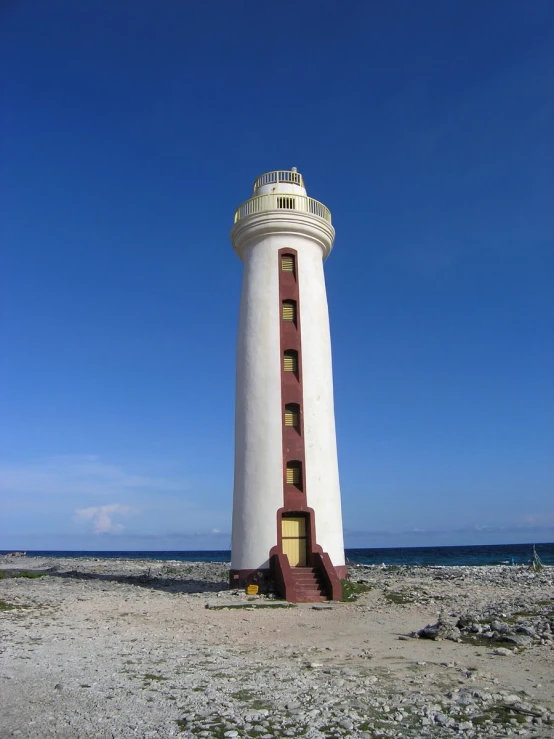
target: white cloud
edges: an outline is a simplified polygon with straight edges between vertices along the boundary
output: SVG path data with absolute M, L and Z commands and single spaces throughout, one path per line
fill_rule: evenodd
M 132 507 L 119 504 L 112 504 L 101 506 L 92 506 L 85 508 L 76 509 L 75 514 L 76 521 L 91 521 L 94 533 L 119 533 L 124 530 L 125 526 L 120 523 L 116 523 L 112 520 L 114 516 L 127 516 L 138 512 Z
M 145 475 L 131 473 L 119 466 L 103 462 L 97 455 L 62 455 L 37 460 L 23 464 L 4 464 L 0 470 L 1 490 L 10 495 L 12 505 L 17 505 L 18 496 L 23 495 L 49 496 L 49 505 L 54 500 L 68 498 L 74 501 L 76 497 L 98 497 L 117 499 L 124 498 L 138 494 L 184 492 L 188 487 L 182 480 L 150 477 Z
M 9 531 L 70 533 L 77 526 L 79 531 L 121 533 L 124 529 L 125 517 L 134 513 L 138 514 L 136 524 L 148 533 L 165 528 L 169 522 L 193 521 L 195 527 L 202 523 L 197 519 L 203 511 L 197 511 L 195 499 L 189 494 L 189 486 L 181 477 L 155 476 L 144 474 L 141 463 L 131 469 L 105 461 L 96 455 L 59 455 L 20 462 L 5 462 L 0 465 L 0 497 L 4 502 L 0 524 L 3 536 Z M 219 525 L 219 520 L 212 517 L 208 524 Z
M 524 517 L 525 524 L 530 525 L 544 525 L 542 526 L 554 525 L 554 511 L 550 511 L 537 514 L 529 514 Z

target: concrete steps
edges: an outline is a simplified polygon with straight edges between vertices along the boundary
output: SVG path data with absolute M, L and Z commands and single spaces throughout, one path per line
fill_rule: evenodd
M 292 576 L 294 581 L 297 598 L 297 602 L 302 603 L 323 602 L 329 600 L 329 596 L 326 590 L 325 584 L 318 570 L 310 567 L 294 567 L 292 570 Z

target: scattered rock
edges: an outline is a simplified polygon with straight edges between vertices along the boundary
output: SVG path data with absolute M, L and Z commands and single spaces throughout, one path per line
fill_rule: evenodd
M 344 719 L 339 722 L 339 726 L 340 726 L 348 731 L 351 731 L 354 727 L 354 725 L 352 721 L 348 719 Z
M 434 719 L 437 724 L 448 727 L 454 725 L 455 722 L 454 719 L 440 712 L 435 714 Z
M 554 621 L 549 600 L 554 572 L 550 567 L 533 577 L 519 568 L 363 568 L 363 577 L 377 597 L 362 606 L 340 605 L 323 619 L 309 606 L 277 611 L 254 610 L 243 590 L 228 590 L 225 564 L 92 559 L 28 559 L 24 566 L 49 574 L 40 579 L 6 578 L 0 582 L 0 600 L 15 606 L 2 613 L 3 676 L 15 679 L 1 681 L 3 697 L 2 720 L 8 727 L 6 735 L 22 735 L 29 739 L 64 737 L 123 739 L 127 737 L 229 737 L 303 737 L 307 739 L 388 737 L 412 739 L 461 735 L 473 739 L 495 739 L 524 730 L 529 737 L 552 735 L 552 706 L 542 707 L 516 693 L 521 687 L 546 694 L 544 661 L 550 658 Z M 438 621 L 407 637 L 418 603 L 431 605 L 431 613 L 441 611 Z M 541 669 L 514 681 L 513 674 L 525 663 L 516 650 L 525 647 Z M 385 601 L 377 595 L 386 587 L 405 596 L 406 602 Z M 206 602 L 238 604 L 243 610 L 204 610 Z M 486 673 L 481 658 L 494 653 L 512 657 L 511 661 L 492 660 Z M 40 717 L 28 710 L 29 696 L 41 707 Z M 260 595 L 253 604 L 270 603 L 269 596 Z M 443 639 L 463 640 L 464 644 L 439 643 Z M 314 610 L 332 610 L 333 606 L 317 604 Z M 368 664 L 375 662 L 374 675 L 368 673 Z M 18 562 L 3 566 L 22 570 Z
M 417 633 L 420 638 L 436 640 L 445 639 L 456 641 L 460 638 L 461 632 L 455 625 L 446 623 L 439 619 L 439 621 L 432 625 L 428 625 L 421 629 Z

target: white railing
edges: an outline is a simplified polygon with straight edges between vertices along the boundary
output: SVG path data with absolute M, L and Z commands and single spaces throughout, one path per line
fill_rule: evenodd
M 271 194 L 256 196 L 246 201 L 237 208 L 234 217 L 234 222 L 236 223 L 243 218 L 260 212 L 272 210 L 289 210 L 309 213 L 319 217 L 331 224 L 331 213 L 323 204 L 313 199 L 306 196 L 289 193 L 273 193 Z
M 268 184 L 277 183 L 289 183 L 304 187 L 303 179 L 301 174 L 295 171 L 272 171 L 264 174 L 257 178 L 254 184 L 254 192 L 260 187 Z

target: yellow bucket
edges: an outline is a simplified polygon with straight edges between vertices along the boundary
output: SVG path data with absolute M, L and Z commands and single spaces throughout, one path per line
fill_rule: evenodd
M 249 595 L 257 595 L 259 590 L 259 586 L 254 584 L 251 584 L 247 586 L 246 590 L 246 594 Z

